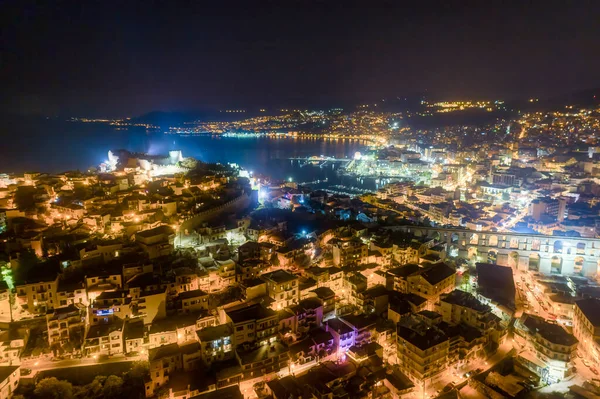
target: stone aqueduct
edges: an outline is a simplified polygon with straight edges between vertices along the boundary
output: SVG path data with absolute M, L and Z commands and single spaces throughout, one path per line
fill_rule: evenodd
M 503 232 L 477 231 L 460 229 L 411 226 L 402 226 L 393 229 L 412 233 L 418 237 L 429 237 L 446 246 L 446 250 L 448 254 L 479 262 L 488 262 L 511 267 L 520 270 L 528 270 L 537 271 L 544 274 L 578 275 L 594 277 L 598 274 L 600 259 L 600 239 L 540 235 Z

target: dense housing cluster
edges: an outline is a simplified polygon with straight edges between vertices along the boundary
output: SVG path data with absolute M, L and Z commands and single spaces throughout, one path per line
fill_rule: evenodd
M 113 151 L 97 170 L 59 174 L 0 175 L 0 247 L 5 255 L 0 286 L 0 398 L 11 397 L 21 380 L 40 381 L 50 370 L 137 361 L 145 363 L 142 396 L 184 399 L 193 397 L 298 398 L 390 398 L 471 394 L 519 397 L 535 387 L 570 381 L 582 384 L 598 373 L 594 365 L 600 358 L 600 285 L 596 282 L 599 264 L 596 147 L 588 145 L 585 150 L 552 148 L 552 139 L 533 147 L 541 129 L 583 130 L 587 139 L 597 128 L 597 111 L 522 115 L 520 121 L 498 121 L 491 136 L 506 135 L 494 145 L 489 140 L 445 146 L 448 131 L 433 130 L 416 138 L 411 130 L 397 127 L 392 116 L 362 110 L 355 113 L 299 113 L 292 122 L 288 117 L 263 117 L 198 127 L 204 129 L 266 130 L 326 123 L 331 134 L 369 131 L 377 148 L 344 160 L 315 157 L 305 160 L 310 164 L 343 161 L 342 173 L 381 180 L 381 188 L 372 194 L 350 195 L 256 176 L 233 165 L 203 164 L 172 150 L 166 157 Z M 435 103 L 431 108 L 445 114 L 465 108 L 501 107 L 502 103 Z M 466 137 L 489 131 L 470 127 L 459 131 Z M 439 142 L 425 142 L 435 136 L 445 137 Z

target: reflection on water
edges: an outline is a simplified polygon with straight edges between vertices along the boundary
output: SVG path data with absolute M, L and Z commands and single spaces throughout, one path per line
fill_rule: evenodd
M 372 189 L 376 188 L 374 181 L 366 179 L 362 182 L 350 177 L 338 176 L 335 172 L 338 166 L 321 167 L 310 165 L 301 167 L 297 162 L 290 162 L 288 158 L 321 155 L 339 158 L 352 157 L 355 152 L 364 150 L 365 145 L 357 141 L 255 137 L 242 138 L 202 135 L 192 136 L 164 134 L 160 132 L 147 132 L 142 128 L 119 130 L 107 125 L 33 120 L 22 120 L 7 124 L 1 129 L 6 130 L 5 136 L 12 137 L 0 146 L 0 173 L 20 173 L 32 170 L 54 172 L 79 169 L 84 170 L 105 161 L 109 150 L 122 148 L 132 151 L 163 154 L 173 149 L 181 149 L 184 156 L 191 156 L 206 162 L 234 162 L 253 172 L 281 179 L 293 178 L 294 181 L 303 182 L 328 179 L 327 183 L 319 186 L 344 185 Z

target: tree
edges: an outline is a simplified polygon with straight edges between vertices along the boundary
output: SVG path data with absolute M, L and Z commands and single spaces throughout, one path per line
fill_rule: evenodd
M 145 379 L 149 374 L 149 363 L 146 361 L 135 361 L 132 365 L 130 370 L 126 373 L 124 375 L 123 379 L 124 381 L 122 389 L 121 397 L 130 399 L 134 398 L 143 397 L 145 390 L 144 383 Z
M 72 384 L 67 381 L 59 380 L 54 377 L 49 377 L 51 378 L 46 378 L 39 381 L 34 391 L 35 396 L 41 399 L 73 399 L 73 388 Z
M 111 375 L 106 378 L 104 383 L 103 390 L 102 390 L 104 398 L 113 398 L 117 397 L 121 394 L 123 386 L 123 379 L 115 375 Z
M 131 368 L 127 374 L 127 379 L 139 379 L 143 381 L 145 377 L 149 374 L 149 362 L 140 360 L 133 363 Z
M 180 162 L 180 166 L 184 168 L 191 169 L 195 169 L 199 166 L 199 162 L 195 159 L 190 157 L 186 158 L 185 158 L 181 161 Z
M 30 210 L 35 208 L 35 201 L 34 196 L 36 191 L 35 187 L 31 186 L 21 186 L 17 188 L 15 193 L 14 200 L 19 210 Z
M 280 264 L 279 259 L 276 252 L 271 256 L 270 261 L 271 265 L 275 266 L 279 266 Z
M 96 376 L 92 382 L 82 387 L 81 392 L 76 396 L 79 398 L 92 399 L 101 398 L 102 396 L 103 384 L 106 379 L 106 376 Z
M 73 193 L 74 198 L 80 200 L 84 200 L 88 198 L 90 194 L 90 190 L 87 187 L 83 186 L 79 186 L 74 188 Z
M 311 258 L 307 255 L 303 253 L 296 258 L 295 262 L 299 268 L 305 268 L 309 266 L 311 262 Z
M 470 290 L 470 273 L 468 269 L 466 270 L 465 270 L 462 276 L 462 280 L 463 288 L 464 291 L 469 292 Z
M 21 252 L 20 253 L 18 259 L 18 267 L 14 270 L 13 275 L 14 281 L 20 283 L 24 283 L 27 279 L 31 272 L 40 264 L 40 261 L 33 250 L 26 250 Z

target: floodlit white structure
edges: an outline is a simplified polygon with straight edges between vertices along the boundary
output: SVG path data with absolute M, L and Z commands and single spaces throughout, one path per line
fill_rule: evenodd
M 169 155 L 171 163 L 172 164 L 177 164 L 177 163 L 182 161 L 183 159 L 182 153 L 181 150 L 172 150 L 174 151 L 169 151 Z
M 600 259 L 600 239 L 577 237 L 569 237 L 501 232 L 476 231 L 463 229 L 416 226 L 400 226 L 392 229 L 413 233 L 419 237 L 429 237 L 446 246 L 447 253 L 457 253 L 461 257 L 477 262 L 487 262 L 510 267 L 517 270 L 530 271 L 536 271 L 545 274 L 596 276 L 598 272 Z

